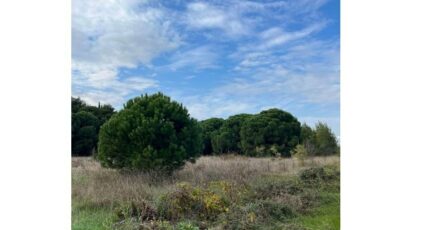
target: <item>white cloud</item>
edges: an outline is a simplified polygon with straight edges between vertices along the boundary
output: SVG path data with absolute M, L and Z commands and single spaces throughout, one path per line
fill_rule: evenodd
M 187 5 L 187 9 L 185 21 L 189 28 L 194 29 L 219 29 L 223 31 L 227 34 L 233 36 L 242 35 L 248 33 L 249 29 L 240 16 L 237 12 L 233 12 L 224 7 L 212 5 L 202 2 L 195 2 Z
M 87 81 L 85 86 L 81 86 L 80 84 L 75 84 L 75 89 L 73 93 L 73 96 L 82 98 L 85 101 L 90 104 L 96 104 L 100 102 L 104 104 L 110 104 L 116 107 L 120 106 L 121 104 L 125 102 L 125 98 L 131 93 L 135 93 L 139 94 L 144 92 L 145 90 L 158 87 L 158 81 L 148 78 L 141 76 L 132 76 L 120 81 L 117 79 L 113 79 L 108 81 L 101 87 L 94 87 L 91 81 Z M 95 84 L 96 86 L 99 84 Z
M 261 40 L 261 44 L 257 46 L 257 49 L 265 50 L 273 47 L 283 45 L 291 41 L 300 39 L 308 36 L 315 32 L 319 31 L 324 27 L 326 23 L 320 22 L 309 26 L 301 30 L 290 32 L 286 32 L 280 28 L 276 27 L 263 31 L 260 35 Z
M 141 79 L 131 79 L 119 80 L 118 75 L 120 67 L 133 68 L 142 65 L 150 66 L 151 60 L 164 52 L 170 51 L 180 46 L 180 39 L 176 32 L 171 28 L 171 24 L 163 11 L 149 6 L 139 7 L 146 4 L 146 1 L 123 0 L 114 0 L 110 1 L 98 0 L 87 1 L 83 0 L 74 0 L 72 7 L 72 59 L 73 83 L 76 88 L 92 87 L 100 93 L 92 93 L 86 92 L 87 98 L 98 98 L 102 91 L 106 98 L 110 98 L 109 94 L 125 95 L 138 88 L 129 86 L 138 83 L 139 87 L 146 88 L 155 84 L 147 84 L 149 80 Z M 118 87 L 113 93 L 105 90 Z M 85 90 L 74 92 L 74 94 L 83 94 Z

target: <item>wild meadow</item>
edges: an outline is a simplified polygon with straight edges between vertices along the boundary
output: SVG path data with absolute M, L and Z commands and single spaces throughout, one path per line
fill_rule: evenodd
M 141 172 L 104 168 L 93 157 L 72 157 L 72 230 L 92 229 L 252 229 L 340 229 L 340 187 L 339 156 L 312 157 L 302 160 L 291 158 L 270 157 L 256 158 L 235 155 L 203 156 L 194 163 L 189 162 L 181 169 L 169 174 L 157 172 Z

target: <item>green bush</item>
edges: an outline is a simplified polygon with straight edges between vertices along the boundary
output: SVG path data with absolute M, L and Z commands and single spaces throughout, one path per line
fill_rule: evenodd
M 202 149 L 201 131 L 196 120 L 190 117 L 186 108 L 163 94 L 159 93 L 150 96 L 146 95 L 129 100 L 121 111 L 111 117 L 101 128 L 99 135 L 99 150 L 98 157 L 103 167 L 138 169 L 147 170 L 145 171 L 156 170 L 170 172 L 183 166 L 187 160 L 194 161 L 198 156 Z

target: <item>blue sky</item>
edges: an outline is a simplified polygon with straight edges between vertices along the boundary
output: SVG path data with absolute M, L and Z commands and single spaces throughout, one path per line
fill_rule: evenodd
M 339 75 L 339 0 L 247 1 L 184 1 L 180 0 L 160 1 L 124 0 L 72 0 L 72 94 L 91 104 L 109 103 L 119 110 L 128 99 L 141 94 L 161 91 L 185 105 L 192 116 L 200 120 L 212 117 L 226 117 L 239 113 L 257 113 L 262 110 L 275 107 L 283 109 L 293 114 L 301 121 L 312 125 L 318 121 L 326 122 L 339 137 L 340 80 Z

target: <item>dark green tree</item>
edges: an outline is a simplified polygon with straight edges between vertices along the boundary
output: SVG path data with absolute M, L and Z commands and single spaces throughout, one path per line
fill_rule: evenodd
M 130 100 L 125 104 L 123 109 L 114 115 L 102 126 L 99 134 L 98 153 L 98 158 L 101 162 L 102 166 L 116 168 L 123 168 L 147 170 L 158 170 L 170 172 L 183 166 L 187 160 L 193 161 L 197 158 L 203 147 L 201 135 L 201 130 L 196 120 L 190 117 L 186 108 L 163 94 L 157 93 L 158 94 L 141 96 Z
M 336 137 L 335 136 L 331 129 L 329 128 L 327 124 L 320 122 L 318 122 L 315 127 L 315 137 L 317 152 L 318 155 L 328 155 L 335 154 L 339 152 L 339 148 Z
M 240 131 L 241 143 L 241 149 L 246 155 L 253 156 L 266 156 L 275 155 L 290 156 L 290 152 L 299 142 L 301 128 L 300 123 L 296 118 L 289 113 L 279 109 L 270 109 L 261 112 L 261 113 L 251 117 L 245 121 Z
M 218 154 L 234 152 L 235 153 L 240 153 L 240 130 L 244 121 L 252 116 L 251 114 L 238 114 L 229 117 L 223 124 L 219 130 L 213 135 L 212 140 L 212 144 L 214 152 Z
M 86 107 L 86 106 L 85 102 L 80 99 L 81 98 L 76 98 L 72 97 L 72 114 L 75 113 L 79 112 L 80 111 L 85 107 Z
M 97 141 L 97 133 L 99 125 L 99 121 L 96 116 L 91 113 L 84 111 L 80 111 L 72 114 L 72 155 L 87 156 L 91 154 L 95 149 Z
M 84 101 L 79 98 L 72 97 L 72 155 L 88 156 L 92 154 L 97 152 L 97 145 L 98 133 L 101 125 L 105 122 L 115 113 L 114 108 L 110 105 L 101 105 L 95 106 L 87 105 Z M 74 127 L 73 124 L 77 124 L 80 123 L 92 123 L 91 128 L 89 127 L 82 126 L 79 128 Z M 82 114 L 76 115 L 81 112 L 86 112 L 84 113 L 93 115 L 92 117 L 87 115 L 83 116 Z M 97 123 L 94 123 L 93 116 L 97 119 Z M 89 119 L 89 121 L 82 121 L 86 119 Z
M 205 155 L 209 155 L 213 153 L 212 139 L 214 134 L 218 131 L 223 124 L 224 120 L 220 118 L 212 118 L 204 120 L 203 120 L 199 122 L 200 126 L 202 130 L 203 146 L 203 154 Z
M 100 120 L 101 124 L 102 124 L 108 120 L 115 112 L 114 113 L 114 108 L 110 105 L 100 105 L 100 103 L 99 102 L 98 106 L 85 105 L 85 106 L 81 108 L 81 110 L 89 112 L 93 114 Z

